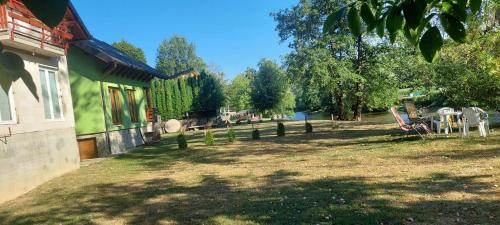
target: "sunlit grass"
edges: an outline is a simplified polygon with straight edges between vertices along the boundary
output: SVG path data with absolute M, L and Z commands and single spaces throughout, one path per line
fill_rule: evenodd
M 462 139 L 454 136 L 423 141 L 415 137 L 405 138 L 394 124 L 361 123 L 343 122 L 334 130 L 330 121 L 312 121 L 314 133 L 306 135 L 304 122 L 286 122 L 286 137 L 276 137 L 276 123 L 270 122 L 257 125 L 261 131 L 261 140 L 251 140 L 251 125 L 235 127 L 237 141 L 231 144 L 227 140 L 226 129 L 213 129 L 216 139 L 214 146 L 205 146 L 203 131 L 187 133 L 188 150 L 177 150 L 176 135 L 166 135 L 160 145 L 143 147 L 130 154 L 108 159 L 83 167 L 79 170 L 48 182 L 24 196 L 0 206 L 0 224 L 172 224 L 500 224 L 500 136 L 496 130 L 488 139 L 477 137 Z

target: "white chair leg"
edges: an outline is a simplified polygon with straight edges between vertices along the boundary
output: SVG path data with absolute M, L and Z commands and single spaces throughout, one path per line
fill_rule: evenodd
M 480 121 L 482 122 L 479 122 L 478 129 L 481 137 L 486 137 L 486 134 L 484 121 Z

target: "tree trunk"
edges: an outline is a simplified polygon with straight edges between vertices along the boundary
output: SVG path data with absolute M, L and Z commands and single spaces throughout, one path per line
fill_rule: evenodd
M 357 121 L 361 121 L 362 120 L 361 116 L 364 102 L 364 98 L 363 94 L 361 94 L 357 96 L 357 98 L 354 113 L 353 120 Z M 364 85 L 362 82 L 358 82 L 356 86 L 356 92 L 359 93 L 363 93 L 364 89 Z
M 337 120 L 345 120 L 345 105 L 344 98 L 342 93 L 338 93 L 340 94 L 336 94 L 335 99 L 336 99 L 337 109 Z
M 363 94 L 364 90 L 364 86 L 363 81 L 359 81 L 356 85 L 356 92 L 357 96 L 356 103 L 354 110 L 353 120 L 357 121 L 361 121 L 361 116 L 364 102 L 364 98 Z M 361 77 L 362 71 L 362 59 L 363 55 L 362 48 L 362 35 L 358 36 L 356 43 L 357 45 L 357 57 L 356 61 L 357 65 L 358 73 Z

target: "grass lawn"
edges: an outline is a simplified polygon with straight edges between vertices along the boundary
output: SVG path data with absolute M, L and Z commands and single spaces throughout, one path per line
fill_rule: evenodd
M 249 139 L 251 130 L 249 125 L 237 127 L 238 142 L 232 144 L 226 143 L 225 130 L 216 130 L 216 145 L 209 147 L 203 146 L 203 132 L 188 133 L 189 150 L 178 151 L 174 135 L 166 135 L 161 144 L 142 148 L 132 153 L 104 160 L 85 166 L 74 172 L 53 180 L 23 196 L 0 206 L 0 224 L 288 224 L 500 224 L 500 132 L 496 129 L 487 140 L 477 137 L 463 140 L 453 136 L 425 141 L 401 136 L 395 123 L 384 124 L 347 122 L 340 125 L 340 129 L 332 130 L 330 121 L 312 121 L 315 130 L 313 134 L 305 134 L 303 122 L 286 122 L 287 136 L 276 138 L 274 123 L 259 124 L 262 140 L 254 141 Z

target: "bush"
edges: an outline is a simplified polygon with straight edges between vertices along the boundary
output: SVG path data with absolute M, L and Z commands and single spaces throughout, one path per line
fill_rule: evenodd
M 205 133 L 205 144 L 209 146 L 214 145 L 215 140 L 214 137 L 213 133 L 209 130 Z
M 255 140 L 260 140 L 260 133 L 258 129 L 254 129 L 252 133 L 252 139 Z
M 277 132 L 277 136 L 285 136 L 285 127 L 283 123 L 281 122 L 278 123 Z
M 233 130 L 232 128 L 228 130 L 228 142 L 233 143 L 236 139 L 236 134 L 234 130 L 234 128 Z
M 307 122 L 305 126 L 306 132 L 307 133 L 312 133 L 313 131 L 313 127 L 311 123 Z
M 335 130 L 340 128 L 340 125 L 336 123 L 335 123 L 332 125 L 332 129 Z
M 177 142 L 179 150 L 184 150 L 188 148 L 188 146 L 186 138 L 184 134 L 182 133 L 180 133 L 177 137 Z

